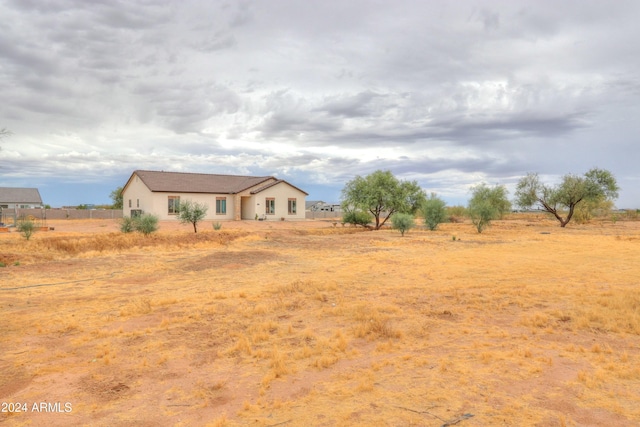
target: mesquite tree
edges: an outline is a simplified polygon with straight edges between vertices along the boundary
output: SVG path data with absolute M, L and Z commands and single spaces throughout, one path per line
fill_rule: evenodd
M 346 184 L 342 191 L 342 206 L 345 211 L 362 211 L 371 213 L 375 220 L 375 229 L 379 230 L 394 213 L 403 213 L 414 214 L 422 204 L 425 198 L 425 194 L 416 181 L 400 181 L 389 171 L 378 170 L 365 177 L 357 176 Z
M 537 206 L 553 215 L 560 223 L 560 227 L 565 227 L 570 221 L 574 214 L 577 205 L 588 201 L 593 202 L 612 201 L 617 198 L 619 188 L 614 176 L 608 170 L 593 168 L 582 176 L 569 174 L 562 177 L 561 182 L 555 186 L 551 186 L 543 184 L 536 173 L 529 173 L 518 182 L 515 194 L 516 198 L 515 203 L 523 208 L 529 208 Z

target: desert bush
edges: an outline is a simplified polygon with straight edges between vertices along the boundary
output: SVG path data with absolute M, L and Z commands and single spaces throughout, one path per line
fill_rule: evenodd
M 613 201 L 604 199 L 590 199 L 576 205 L 574 211 L 573 218 L 576 223 L 582 224 L 590 222 L 593 219 L 598 217 L 607 216 L 612 212 L 614 206 Z
M 489 226 L 492 220 L 501 218 L 506 212 L 510 211 L 511 207 L 510 203 L 507 198 L 507 192 L 506 187 L 500 186 L 490 187 L 484 184 L 480 184 L 472 188 L 472 197 L 469 202 L 468 207 L 468 212 L 471 219 L 478 232 L 481 233 L 485 228 Z
M 433 231 L 436 230 L 439 224 L 447 221 L 447 214 L 446 205 L 444 201 L 438 197 L 435 193 L 431 193 L 431 194 L 422 205 L 421 210 L 424 218 L 425 224 L 429 230 Z
M 409 230 L 415 226 L 414 218 L 411 214 L 397 213 L 391 217 L 392 223 L 393 228 L 399 230 L 404 237 L 404 233 Z
M 371 215 L 366 212 L 360 211 L 346 211 L 343 216 L 343 222 L 354 225 L 360 225 L 365 227 L 371 223 L 372 219 Z
M 222 225 L 220 222 L 216 222 L 212 224 L 214 230 L 216 230 L 216 231 L 221 229 Z
M 135 229 L 139 232 L 146 236 L 158 230 L 158 217 L 152 214 L 145 214 L 135 219 Z
M 638 220 L 638 219 L 640 216 L 640 209 L 633 210 L 631 209 L 626 209 L 624 213 L 624 219 L 629 220 Z
M 120 231 L 126 234 L 135 231 L 139 232 L 146 236 L 158 230 L 158 217 L 154 215 L 150 214 L 144 214 L 140 216 L 124 217 L 119 221 L 120 227 Z
M 27 219 L 21 219 L 23 220 L 19 221 L 17 225 L 17 229 L 26 240 L 30 240 L 30 238 L 35 231 L 35 225 L 31 220 Z
M 123 217 L 119 222 L 120 227 L 120 231 L 124 233 L 130 233 L 134 231 L 135 231 L 135 218 L 131 217 Z

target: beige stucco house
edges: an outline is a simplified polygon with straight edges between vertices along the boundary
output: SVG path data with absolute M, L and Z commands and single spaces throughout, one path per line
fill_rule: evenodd
M 305 200 L 307 193 L 285 181 L 268 175 L 261 177 L 155 171 L 135 170 L 123 188 L 123 216 L 151 213 L 164 220 L 177 218 L 177 207 L 181 201 L 189 200 L 208 206 L 206 220 L 235 220 L 260 218 L 270 220 L 305 220 Z

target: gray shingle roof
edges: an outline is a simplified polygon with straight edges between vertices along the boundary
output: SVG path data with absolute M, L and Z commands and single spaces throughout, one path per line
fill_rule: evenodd
M 149 189 L 153 192 L 202 193 L 229 194 L 235 194 L 257 185 L 276 178 L 269 176 L 258 177 L 214 174 L 190 173 L 155 171 L 136 170 L 133 174 L 138 176 Z
M 0 202 L 7 203 L 21 203 L 38 204 L 42 204 L 42 200 L 39 192 L 37 188 L 22 188 L 0 187 Z

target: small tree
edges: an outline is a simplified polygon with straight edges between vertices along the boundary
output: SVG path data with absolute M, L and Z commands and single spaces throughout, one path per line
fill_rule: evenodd
M 389 171 L 378 170 L 365 177 L 357 176 L 346 184 L 342 191 L 342 206 L 345 211 L 358 210 L 369 212 L 375 220 L 375 230 L 380 229 L 395 212 L 415 214 L 425 198 L 424 192 L 415 181 L 400 181 Z
M 123 187 L 119 186 L 121 187 L 118 187 L 110 193 L 110 197 L 113 203 L 112 204 L 112 209 L 122 209 L 123 207 Z
M 541 183 L 537 174 L 533 173 L 528 174 L 518 182 L 516 192 L 516 204 L 523 208 L 530 208 L 535 205 L 552 214 L 560 222 L 560 226 L 564 227 L 569 223 L 573 216 L 577 206 L 581 203 L 589 202 L 597 204 L 607 201 L 612 201 L 617 198 L 619 188 L 614 176 L 607 170 L 593 168 L 582 176 L 570 175 L 563 176 L 560 183 L 555 186 L 548 186 Z M 566 212 L 566 217 L 561 216 Z
M 35 231 L 35 224 L 29 219 L 22 219 L 17 225 L 17 229 L 26 240 L 30 240 L 30 238 Z
M 404 236 L 404 233 L 414 227 L 415 223 L 413 215 L 408 214 L 404 213 L 396 213 L 392 218 L 392 224 L 393 228 L 398 230 L 401 232 L 401 236 Z
M 468 213 L 479 234 L 490 225 L 490 221 L 501 218 L 504 214 L 510 210 L 510 203 L 507 197 L 508 193 L 505 186 L 496 186 L 492 188 L 483 183 L 472 188 L 472 196 L 468 205 Z
M 138 217 L 134 218 L 135 229 L 139 232 L 146 236 L 158 230 L 158 217 L 152 214 L 145 214 Z
M 190 223 L 193 225 L 194 233 L 197 233 L 197 224 L 204 219 L 208 210 L 208 206 L 197 202 L 193 202 L 190 200 L 185 200 L 184 202 L 180 202 L 178 210 L 178 218 L 181 223 Z
M 439 224 L 447 221 L 447 216 L 446 203 L 434 193 L 431 194 L 424 202 L 421 209 L 427 228 L 432 231 L 436 230 Z

